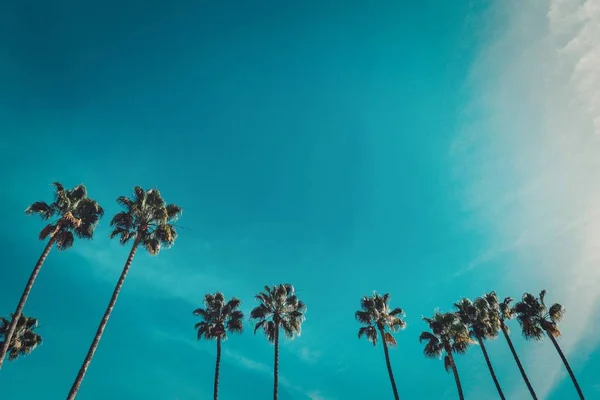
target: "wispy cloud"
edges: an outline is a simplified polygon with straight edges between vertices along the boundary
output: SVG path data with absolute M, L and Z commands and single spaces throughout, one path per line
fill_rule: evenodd
M 298 354 L 300 359 L 305 362 L 312 364 L 318 362 L 321 357 L 321 351 L 312 349 L 308 347 L 305 346 L 300 348 Z
M 232 292 L 247 291 L 243 283 L 222 278 L 214 273 L 203 272 L 217 269 L 204 263 L 197 254 L 191 260 L 184 256 L 169 253 L 177 250 L 172 248 L 155 257 L 149 256 L 140 250 L 134 260 L 127 284 L 133 290 L 137 288 L 144 291 L 146 295 L 176 298 L 189 302 L 195 306 L 202 300 L 203 292 L 199 292 L 200 288 L 206 291 L 220 290 L 227 294 Z M 123 250 L 116 240 L 110 240 L 100 237 L 91 246 L 84 243 L 74 248 L 74 252 L 94 265 L 93 271 L 99 278 L 113 282 L 117 279 L 126 259 L 128 248 Z
M 544 286 L 550 290 L 549 298 L 563 303 L 567 309 L 561 346 L 575 360 L 597 344 L 591 324 L 597 324 L 591 317 L 599 305 L 600 271 L 597 267 L 600 256 L 600 158 L 600 2 L 588 0 L 514 1 L 499 2 L 484 25 L 494 27 L 483 35 L 486 39 L 472 72 L 469 90 L 474 98 L 463 114 L 468 123 L 454 148 L 458 175 L 465 185 L 465 202 L 476 217 L 472 222 L 489 240 L 489 247 L 462 272 L 483 266 L 499 255 L 508 256 L 514 266 L 505 279 L 513 287 L 535 291 Z M 560 359 L 544 345 L 536 347 L 528 358 L 537 360 L 534 379 L 540 398 L 546 398 L 562 375 Z
M 333 400 L 333 398 L 329 397 L 325 397 L 321 392 L 317 391 L 311 391 L 307 393 L 309 399 L 312 400 Z

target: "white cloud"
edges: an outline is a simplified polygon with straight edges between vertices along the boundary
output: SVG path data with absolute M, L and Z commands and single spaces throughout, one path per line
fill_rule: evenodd
M 475 218 L 469 222 L 484 233 L 489 245 L 462 273 L 482 268 L 498 256 L 510 258 L 513 266 L 506 278 L 506 284 L 518 290 L 538 291 L 543 287 L 549 289 L 549 301 L 560 301 L 567 308 L 561 344 L 575 366 L 599 342 L 591 333 L 598 324 L 592 317 L 600 302 L 600 271 L 597 266 L 600 259 L 600 120 L 600 1 L 580 0 L 522 1 L 500 1 L 483 25 L 495 26 L 485 34 L 486 40 L 472 71 L 469 89 L 473 97 L 463 116 L 468 122 L 453 149 L 457 164 L 456 173 L 465 185 L 465 202 Z M 528 355 L 531 364 L 536 360 L 532 379 L 540 398 L 546 398 L 563 375 L 564 368 L 555 352 L 545 342 Z M 520 398 L 519 392 L 510 398 Z
M 320 351 L 312 349 L 308 347 L 304 346 L 299 349 L 298 355 L 301 360 L 308 363 L 313 364 L 317 362 L 320 358 L 322 353 Z
M 326 398 L 321 392 L 317 391 L 311 391 L 307 393 L 309 399 L 312 400 L 331 400 L 330 398 Z

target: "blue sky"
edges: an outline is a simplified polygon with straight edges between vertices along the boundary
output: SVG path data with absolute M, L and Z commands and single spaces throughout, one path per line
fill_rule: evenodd
M 80 392 L 79 399 L 132 398 L 179 400 L 211 397 L 215 345 L 195 340 L 193 311 L 206 293 L 219 290 L 242 299 L 246 313 L 254 306 L 253 295 L 266 284 L 292 282 L 309 308 L 301 337 L 281 344 L 281 400 L 378 399 L 392 397 L 382 349 L 356 339 L 358 325 L 352 318 L 362 296 L 375 290 L 392 293 L 391 305 L 405 308 L 407 325 L 390 356 L 402 398 L 455 399 L 454 381 L 439 361 L 424 359 L 417 337 L 425 327 L 420 318 L 439 307 L 443 312 L 462 296 L 474 297 L 490 290 L 517 298 L 526 290 L 548 289 L 551 301 L 560 301 L 567 310 L 561 342 L 588 398 L 600 395 L 600 350 L 597 337 L 599 293 L 600 186 L 597 181 L 600 125 L 600 31 L 600 8 L 593 1 L 561 0 L 522 2 L 392 2 L 310 1 L 301 3 L 266 1 L 251 5 L 240 2 L 107 2 L 93 6 L 76 1 L 44 2 L 31 0 L 5 4 L 0 19 L 0 109 L 4 224 L 0 228 L 3 249 L 0 313 L 10 313 L 43 246 L 36 238 L 43 223 L 22 213 L 29 202 L 51 199 L 50 183 L 57 180 L 70 187 L 82 182 L 107 211 L 92 242 L 79 242 L 67 253 L 51 252 L 26 307 L 26 314 L 39 318 L 45 343 L 29 357 L 5 365 L 0 374 L 1 390 L 8 399 L 63 398 L 72 384 L 129 251 L 108 239 L 110 218 L 118 209 L 114 198 L 129 194 L 134 185 L 159 188 L 167 201 L 184 207 L 177 245 L 155 257 L 139 253 Z M 247 324 L 244 335 L 232 337 L 224 345 L 220 393 L 222 399 L 269 398 L 271 391 L 272 347 Z M 513 322 L 513 339 L 540 399 L 574 398 L 575 391 L 550 343 L 525 343 Z M 478 347 L 457 361 L 467 398 L 491 399 L 497 396 Z M 487 345 L 500 381 L 510 398 L 526 398 L 526 389 L 502 339 Z

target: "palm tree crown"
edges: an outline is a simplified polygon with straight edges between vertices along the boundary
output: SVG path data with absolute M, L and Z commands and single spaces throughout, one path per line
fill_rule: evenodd
M 516 304 L 514 308 L 519 323 L 522 329 L 523 334 L 527 339 L 542 340 L 545 331 L 554 337 L 558 337 L 561 333 L 557 325 L 562 319 L 564 315 L 564 309 L 562 305 L 555 303 L 548 309 L 545 303 L 544 299 L 546 291 L 542 290 L 538 299 L 533 295 L 529 293 L 524 294 L 521 301 Z
M 233 298 L 226 302 L 222 293 L 218 292 L 214 294 L 205 294 L 204 301 L 205 308 L 198 308 L 193 312 L 195 316 L 199 316 L 203 319 L 195 325 L 198 335 L 198 339 L 204 338 L 208 340 L 217 339 L 225 340 L 227 337 L 227 332 L 236 333 L 241 333 L 243 330 L 243 312 L 239 310 L 241 303 L 239 299 Z
M 496 319 L 498 324 L 501 325 L 506 321 L 514 318 L 515 314 L 511 304 L 514 300 L 510 297 L 506 297 L 502 302 L 499 302 L 496 292 L 492 291 L 493 292 L 486 293 L 483 297 L 487 304 L 487 309 L 489 313 L 490 318 Z M 508 327 L 504 324 L 504 328 L 508 331 Z
M 42 344 L 42 336 L 33 331 L 38 327 L 38 323 L 37 319 L 24 316 L 26 315 L 21 314 L 17 322 L 15 331 L 10 341 L 10 344 L 8 350 L 8 359 L 11 361 L 16 359 L 20 356 L 30 354 L 38 345 Z M 15 315 L 11 314 L 11 319 L 0 317 L 0 335 L 4 340 L 11 321 L 14 316 Z M 4 341 L 0 341 L 0 346 L 4 345 Z
M 451 366 L 451 360 L 449 356 L 451 352 L 459 354 L 465 354 L 469 345 L 474 343 L 466 326 L 455 313 L 440 313 L 436 311 L 432 318 L 423 317 L 423 320 L 429 325 L 431 332 L 426 331 L 422 332 L 419 338 L 420 342 L 426 341 L 427 342 L 424 348 L 424 355 L 431 358 L 440 358 L 445 351 L 444 364 L 447 372 Z
M 121 244 L 126 244 L 131 238 L 148 250 L 150 254 L 155 255 L 159 253 L 161 246 L 171 247 L 177 236 L 175 229 L 171 222 L 175 222 L 183 210 L 175 204 L 166 204 L 158 189 L 150 189 L 146 191 L 137 185 L 134 189 L 133 199 L 121 195 L 116 201 L 127 210 L 119 212 L 112 219 L 110 224 L 114 229 L 109 237 L 113 238 L 119 235 Z
M 104 212 L 97 202 L 87 196 L 87 188 L 82 184 L 75 186 L 72 190 L 65 189 L 63 185 L 58 182 L 54 182 L 55 192 L 55 200 L 50 204 L 40 201 L 31 204 L 24 212 L 28 215 L 38 214 L 43 220 L 55 219 L 44 227 L 38 236 L 41 241 L 53 234 L 55 238 L 58 250 L 65 250 L 72 246 L 74 241 L 74 235 L 82 239 L 92 239 L 94 230 L 100 218 L 103 216 Z
M 498 319 L 486 300 L 482 298 L 477 298 L 474 303 L 470 299 L 464 298 L 459 301 L 460 302 L 453 304 L 457 310 L 457 314 L 461 322 L 465 324 L 470 330 L 471 337 L 486 339 L 491 339 L 497 337 L 500 328 Z
M 256 321 L 254 332 L 263 327 L 266 338 L 272 343 L 275 341 L 276 334 L 278 327 L 282 328 L 286 337 L 291 338 L 301 334 L 301 325 L 305 318 L 306 306 L 295 294 L 295 288 L 290 284 L 281 284 L 270 287 L 265 285 L 264 290 L 254 297 L 261 303 L 251 311 L 250 319 Z
M 359 328 L 358 335 L 359 339 L 364 336 L 375 346 L 380 331 L 383 336 L 383 340 L 390 346 L 395 346 L 396 342 L 391 333 L 386 331 L 396 332 L 401 329 L 405 328 L 406 324 L 402 318 L 405 316 L 404 311 L 400 308 L 390 309 L 389 304 L 390 295 L 387 293 L 382 296 L 375 292 L 373 296 L 364 296 L 361 300 L 361 310 L 356 311 L 355 316 L 358 321 L 365 326 Z

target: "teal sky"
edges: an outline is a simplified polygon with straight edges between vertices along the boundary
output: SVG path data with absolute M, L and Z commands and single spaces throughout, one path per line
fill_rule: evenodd
M 309 308 L 301 337 L 281 344 L 281 400 L 392 399 L 382 348 L 356 338 L 358 325 L 352 316 L 364 294 L 391 292 L 391 305 L 404 308 L 408 327 L 396 336 L 399 345 L 390 354 L 401 398 L 454 399 L 457 388 L 441 361 L 424 359 L 417 335 L 425 328 L 420 316 L 448 310 L 461 297 L 474 297 L 495 289 L 501 297 L 548 289 L 550 301 L 559 301 L 568 309 L 561 342 L 588 398 L 600 398 L 598 329 L 600 212 L 599 162 L 600 104 L 594 94 L 600 92 L 597 28 L 600 15 L 591 5 L 576 1 L 491 2 L 459 1 L 345 1 L 177 2 L 107 1 L 96 5 L 70 0 L 55 2 L 28 0 L 2 4 L 0 16 L 0 159 L 3 214 L 0 313 L 11 313 L 43 245 L 36 237 L 43 223 L 22 213 L 33 200 L 51 200 L 53 180 L 71 187 L 82 182 L 106 210 L 92 242 L 78 242 L 67 252 L 53 251 L 43 268 L 25 310 L 39 319 L 45 343 L 30 356 L 5 365 L 0 375 L 3 399 L 64 399 L 85 355 L 129 250 L 108 239 L 110 218 L 118 211 L 116 196 L 130 194 L 134 185 L 159 188 L 166 200 L 184 208 L 177 243 L 157 257 L 138 254 L 78 397 L 83 400 L 118 399 L 178 400 L 211 398 L 216 344 L 195 340 L 193 311 L 206 293 L 217 291 L 242 299 L 245 313 L 255 305 L 253 295 L 265 285 L 291 282 Z M 247 323 L 245 333 L 224 343 L 220 392 L 221 399 L 264 399 L 272 395 L 272 346 Z M 514 321 L 512 337 L 540 399 L 568 399 L 577 395 L 550 343 L 525 343 Z M 456 362 L 468 399 L 498 398 L 479 349 L 475 346 Z M 526 390 L 503 339 L 487 345 L 500 381 L 511 399 L 526 398 Z

